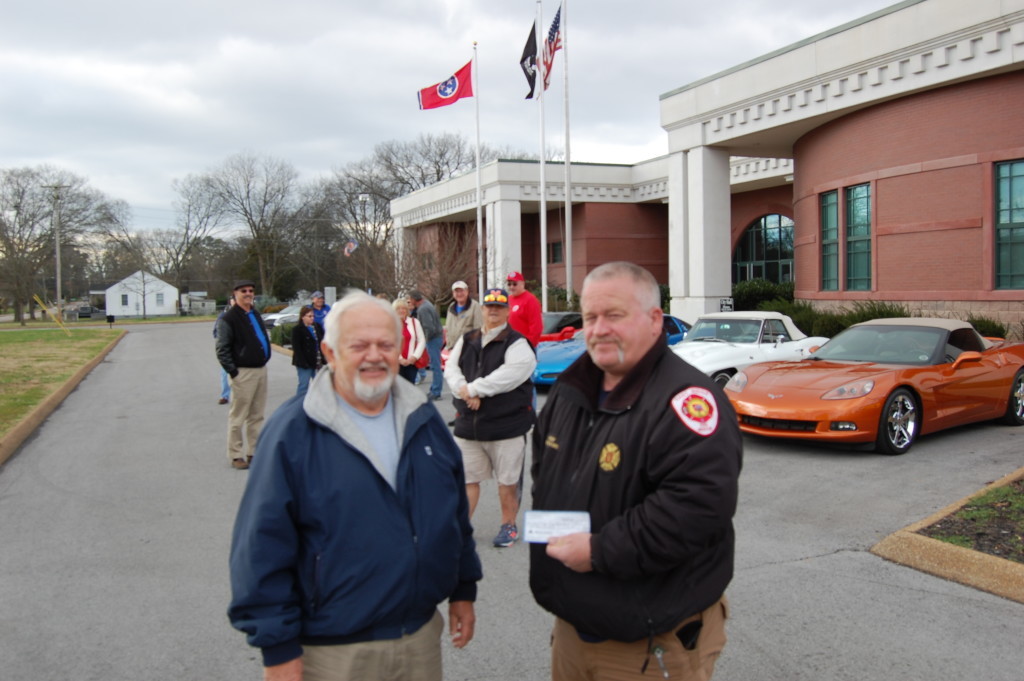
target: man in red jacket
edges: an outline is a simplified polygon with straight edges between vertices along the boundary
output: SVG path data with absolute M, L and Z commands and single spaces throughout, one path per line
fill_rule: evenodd
M 543 326 L 541 306 L 539 301 L 533 294 L 526 290 L 524 277 L 519 271 L 513 271 L 507 277 L 507 290 L 510 297 L 510 313 L 508 323 L 516 331 L 523 335 L 535 349 L 540 340 Z

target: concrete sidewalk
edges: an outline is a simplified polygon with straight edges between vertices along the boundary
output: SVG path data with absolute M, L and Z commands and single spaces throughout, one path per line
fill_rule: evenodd
M 0 676 L 11 679 L 128 681 L 261 679 L 259 656 L 227 622 L 227 552 L 233 516 L 248 473 L 231 470 L 224 454 L 227 407 L 217 405 L 219 377 L 208 324 L 137 325 L 0 470 Z M 1024 606 L 882 560 L 867 551 L 882 538 L 1023 465 L 1024 430 L 985 424 L 922 440 L 907 456 L 885 457 L 749 439 L 741 485 L 736 576 L 729 592 L 733 607 L 727 647 L 715 678 L 749 681 L 939 679 L 1020 680 L 1024 666 Z M 477 638 L 462 652 L 444 645 L 447 680 L 541 681 L 548 678 L 548 637 L 552 618 L 534 604 L 527 585 L 527 548 L 494 549 L 489 543 L 498 526 L 496 489 L 485 485 L 474 524 L 485 576 L 479 590 Z M 295 374 L 288 358 L 277 354 L 271 363 L 268 414 L 294 392 Z M 453 412 L 446 396 L 438 406 L 447 421 Z

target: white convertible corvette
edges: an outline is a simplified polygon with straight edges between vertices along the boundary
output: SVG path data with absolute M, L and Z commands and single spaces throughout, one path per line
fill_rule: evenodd
M 829 339 L 822 337 L 808 337 L 797 328 L 790 317 L 777 312 L 745 311 L 706 314 L 697 320 L 683 341 L 671 346 L 672 350 L 689 363 L 712 377 L 717 384 L 723 385 L 739 370 L 751 364 L 768 361 L 804 359 L 810 353 L 810 349 L 824 344 Z

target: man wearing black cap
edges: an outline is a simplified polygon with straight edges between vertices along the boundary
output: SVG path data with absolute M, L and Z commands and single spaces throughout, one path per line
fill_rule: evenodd
M 267 375 L 266 364 L 271 355 L 270 339 L 261 316 L 254 308 L 255 284 L 252 280 L 239 280 L 234 287 L 235 306 L 226 311 L 218 321 L 216 350 L 218 360 L 230 378 L 232 396 L 228 422 L 227 456 L 234 469 L 248 469 L 264 418 L 264 411 L 267 393 Z M 243 453 L 243 425 L 248 449 Z

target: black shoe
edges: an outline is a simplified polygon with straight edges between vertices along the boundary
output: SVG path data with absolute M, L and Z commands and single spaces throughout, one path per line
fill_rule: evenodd
M 441 395 L 437 394 L 439 395 L 430 394 L 428 396 L 430 400 L 437 401 L 441 400 Z
M 450 421 L 446 424 L 450 427 L 454 427 L 455 426 L 455 422 L 453 419 L 452 421 Z

